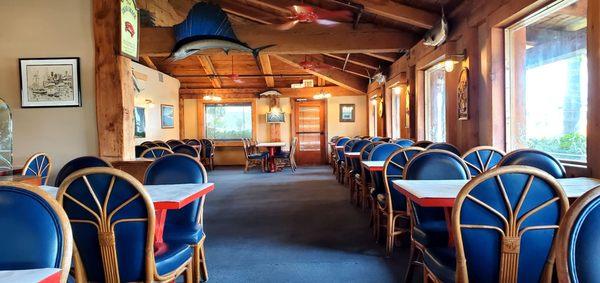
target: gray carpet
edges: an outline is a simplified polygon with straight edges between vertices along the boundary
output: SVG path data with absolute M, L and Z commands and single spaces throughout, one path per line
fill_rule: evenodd
M 349 203 L 348 190 L 336 182 L 328 166 L 299 168 L 294 175 L 288 170 L 274 174 L 260 173 L 257 169 L 244 175 L 241 168 L 219 168 L 209 173 L 209 181 L 216 183 L 216 189 L 207 196 L 205 210 L 206 252 L 210 282 L 397 282 L 403 278 L 408 254 L 406 246 L 396 249 L 395 255 L 390 259 L 383 258 L 383 245 L 375 243 L 368 227 L 368 216 Z

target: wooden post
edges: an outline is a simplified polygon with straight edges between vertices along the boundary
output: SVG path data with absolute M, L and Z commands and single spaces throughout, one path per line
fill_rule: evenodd
M 273 123 L 269 125 L 270 132 L 270 141 L 273 142 L 280 142 L 281 140 L 281 125 L 278 123 Z M 270 101 L 270 108 L 275 107 L 280 107 L 279 104 L 279 99 L 277 98 L 272 98 Z
M 112 0 L 93 0 L 96 75 L 95 76 L 95 86 L 97 121 L 97 125 L 99 145 L 99 156 L 104 157 L 122 159 L 135 159 L 134 122 L 133 114 L 134 102 L 134 91 L 132 79 L 132 71 L 131 60 L 119 55 L 119 48 L 120 36 L 119 32 L 120 24 L 120 2 Z
M 588 81 L 588 103 L 587 146 L 587 155 L 588 169 L 592 177 L 600 178 L 600 148 L 597 146 L 600 141 L 600 133 L 598 130 L 600 127 L 600 111 L 593 111 L 600 103 L 600 80 L 595 79 L 600 72 L 600 0 L 588 0 L 588 15 L 587 33 L 588 71 L 590 79 Z

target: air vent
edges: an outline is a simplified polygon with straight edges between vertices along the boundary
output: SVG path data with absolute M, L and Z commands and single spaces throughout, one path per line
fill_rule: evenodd
M 163 73 L 159 73 L 158 76 L 159 83 L 160 82 L 164 82 L 164 80 Z

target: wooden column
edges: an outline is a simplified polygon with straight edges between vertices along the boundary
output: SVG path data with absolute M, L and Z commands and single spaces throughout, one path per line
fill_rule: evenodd
M 597 146 L 600 141 L 600 111 L 594 111 L 600 104 L 600 80 L 596 79 L 600 73 L 600 0 L 588 0 L 588 21 L 587 32 L 588 72 L 589 76 L 588 85 L 588 115 L 587 136 L 588 134 L 587 147 L 588 169 L 592 177 L 600 178 L 600 148 Z
M 130 159 L 135 158 L 134 123 L 133 113 L 134 103 L 134 90 L 132 80 L 132 71 L 131 60 L 119 55 L 120 2 L 112 0 L 93 0 L 95 52 L 95 86 L 97 121 L 97 125 L 99 145 L 99 153 L 101 157 Z
M 280 142 L 281 140 L 281 125 L 278 123 L 269 124 L 270 141 L 273 142 Z M 279 98 L 272 98 L 270 101 L 270 108 L 275 107 L 276 107 L 280 108 L 279 103 Z

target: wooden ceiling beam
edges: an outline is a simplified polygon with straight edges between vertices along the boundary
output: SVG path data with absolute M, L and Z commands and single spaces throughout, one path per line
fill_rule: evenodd
M 375 58 L 394 63 L 398 58 L 397 54 L 395 53 L 381 53 L 365 52 L 364 54 Z
M 347 73 L 343 71 L 331 68 L 332 69 L 325 69 L 317 71 L 313 70 L 309 70 L 305 69 L 300 66 L 300 62 L 304 61 L 305 57 L 301 55 L 272 55 L 277 59 L 289 65 L 305 71 L 309 73 L 314 75 L 334 84 L 360 94 L 365 94 L 367 87 L 367 80 Z M 318 59 L 311 56 L 310 60 L 320 61 Z
M 276 90 L 283 95 L 280 97 L 303 98 L 310 98 L 322 91 L 333 94 L 331 96 L 354 96 L 361 95 L 354 92 L 338 86 L 325 86 L 323 87 L 301 88 L 232 88 L 210 89 L 209 88 L 203 89 L 180 89 L 180 97 L 186 99 L 200 99 L 204 96 L 209 94 L 213 95 L 217 95 L 223 98 L 258 98 L 260 93 L 271 89 Z
M 270 61 L 269 55 L 265 54 L 260 54 L 258 60 L 260 69 L 263 75 L 271 75 L 273 74 Z M 270 76 L 265 76 L 264 78 L 265 80 L 266 86 L 270 88 L 274 87 L 275 83 L 274 82 L 274 77 Z
M 146 66 L 153 69 L 158 70 L 157 66 L 155 64 L 149 56 L 142 56 L 140 57 Z
M 364 6 L 364 11 L 388 19 L 426 29 L 431 29 L 436 23 L 439 20 L 440 16 L 430 12 L 420 9 L 391 1 L 385 1 L 353 0 L 353 2 Z
M 342 24 L 328 27 L 316 24 L 302 24 L 289 31 L 281 31 L 273 29 L 271 25 L 253 24 L 246 24 L 242 25 L 233 25 L 239 40 L 254 48 L 275 44 L 275 46 L 265 49 L 262 54 L 308 54 L 331 53 L 375 53 L 398 52 L 411 48 L 418 40 L 414 34 L 387 28 L 383 28 L 368 24 L 361 24 L 357 29 L 353 29 L 351 24 Z M 172 28 L 141 28 L 140 52 L 141 56 L 168 56 L 175 45 L 175 40 Z M 219 50 L 210 50 L 202 53 L 206 54 L 223 53 Z
M 374 73 L 374 70 L 368 71 L 368 69 L 364 67 L 356 65 L 349 61 L 346 64 L 344 60 L 342 60 L 325 56 L 323 58 L 323 62 L 331 66 L 336 69 L 341 70 L 348 73 L 365 78 L 369 79 L 369 73 Z
M 271 24 L 275 22 L 276 17 L 272 14 L 256 8 L 244 4 L 238 0 L 220 0 L 220 6 L 226 13 L 240 17 L 257 23 L 264 24 Z
M 204 70 L 207 75 L 218 75 L 218 74 L 209 56 L 203 55 L 196 56 L 199 60 Z M 210 80 L 214 88 L 221 88 L 222 86 L 222 82 L 220 78 L 218 77 L 209 77 Z
M 348 62 L 363 67 L 374 70 L 376 70 L 380 67 L 381 63 L 378 59 L 360 54 L 351 54 L 348 58 Z M 324 53 L 323 55 L 339 60 L 344 61 L 346 60 L 346 55 L 348 54 L 338 54 Z

